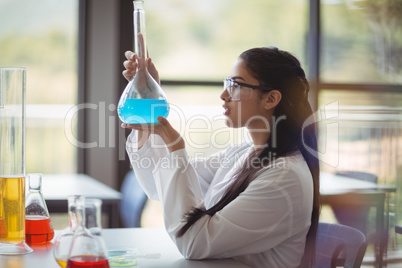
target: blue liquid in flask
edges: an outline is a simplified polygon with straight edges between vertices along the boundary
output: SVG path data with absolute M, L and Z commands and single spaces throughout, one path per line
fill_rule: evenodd
M 156 119 L 159 116 L 167 117 L 170 109 L 168 104 L 165 99 L 126 99 L 123 106 L 118 106 L 118 113 L 120 120 L 127 124 L 153 124 L 158 123 Z

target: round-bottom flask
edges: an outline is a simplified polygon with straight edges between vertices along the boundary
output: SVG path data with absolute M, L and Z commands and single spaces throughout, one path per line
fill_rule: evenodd
M 144 0 L 134 0 L 134 10 L 133 14 L 134 30 L 134 39 L 135 51 L 138 57 L 136 74 L 127 85 L 119 100 L 117 112 L 121 121 L 127 124 L 153 124 L 158 123 L 156 119 L 159 116 L 167 117 L 169 113 L 169 105 L 166 96 L 157 81 L 155 81 L 148 71 L 146 62 L 147 62 L 145 27 L 145 19 Z
M 86 200 L 84 196 L 76 195 L 68 197 L 68 210 L 69 226 L 64 229 L 56 238 L 54 242 L 53 251 L 53 255 L 57 262 L 62 268 L 66 267 L 70 249 L 77 225 L 76 207 L 76 203 L 78 199 Z
M 118 114 L 121 121 L 127 124 L 153 124 L 158 123 L 156 119 L 159 116 L 167 117 L 169 113 L 169 106 L 166 97 L 158 83 L 154 80 L 146 69 L 138 69 L 135 76 L 128 84 L 122 95 L 118 105 Z
M 107 257 L 107 253 L 101 232 L 95 235 L 92 234 L 86 227 L 86 217 L 93 219 L 97 222 L 99 222 L 98 218 L 100 215 L 100 206 L 94 206 L 95 208 L 87 209 L 92 206 L 79 198 L 76 203 L 77 221 L 77 226 L 70 249 L 66 268 L 78 268 L 82 267 L 101 268 L 110 268 Z

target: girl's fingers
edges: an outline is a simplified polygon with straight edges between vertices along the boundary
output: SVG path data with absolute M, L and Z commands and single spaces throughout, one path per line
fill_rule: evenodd
M 123 123 L 121 127 L 126 128 L 137 130 L 143 133 L 151 133 L 159 135 L 162 139 L 170 152 L 185 148 L 185 143 L 181 136 L 171 125 L 166 118 L 159 116 L 157 120 L 159 124 L 131 124 L 133 125 Z
M 135 71 L 137 64 L 135 61 L 131 61 L 127 60 L 123 62 L 123 66 L 127 69 L 134 69 Z
M 130 81 L 134 76 L 135 72 L 134 73 L 127 70 L 124 70 L 122 73 L 125 78 Z
M 137 63 L 134 61 L 127 60 L 123 62 L 123 66 L 127 69 L 122 72 L 122 73 L 124 77 L 128 80 L 131 80 L 135 74 L 136 72 L 137 67 Z
M 132 60 L 130 61 L 135 60 L 136 60 L 137 56 L 134 52 L 130 51 L 126 51 L 125 54 L 125 58 L 126 56 L 127 60 Z
M 158 123 L 164 128 L 169 131 L 172 130 L 174 130 L 170 123 L 169 122 L 165 117 L 159 116 L 157 118 Z

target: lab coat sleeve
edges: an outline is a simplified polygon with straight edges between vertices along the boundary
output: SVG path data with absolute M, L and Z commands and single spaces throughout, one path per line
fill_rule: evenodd
M 172 239 L 176 244 L 180 252 L 187 258 L 193 259 L 216 258 L 224 258 L 259 253 L 274 247 L 290 237 L 295 232 L 293 222 L 294 203 L 289 196 L 293 194 L 297 195 L 298 188 L 297 182 L 282 186 L 277 182 L 283 180 L 283 176 L 296 176 L 281 169 L 270 170 L 266 180 L 263 173 L 253 181 L 245 191 L 223 209 L 211 217 L 207 215 L 198 220 L 182 237 L 177 238 L 176 234 L 184 224 L 182 219 L 184 214 L 194 207 L 200 206 L 202 199 L 196 173 L 191 164 L 186 163 L 187 156 L 184 150 L 172 152 L 171 157 L 181 159 L 176 169 L 160 170 L 156 173 L 155 180 L 164 213 L 165 227 Z M 305 228 L 310 223 L 306 221 L 300 223 L 300 229 Z
M 136 176 L 140 184 L 144 191 L 150 199 L 154 200 L 158 200 L 158 196 L 154 179 L 153 173 L 157 168 L 163 164 L 162 159 L 169 154 L 169 153 L 161 138 L 157 135 L 151 134 L 145 144 L 138 151 L 138 131 L 134 130 L 130 133 L 127 139 L 126 146 L 126 150 L 130 160 L 132 166 Z
M 138 151 L 137 142 L 138 132 L 134 129 L 128 137 L 126 145 L 126 150 L 132 166 L 141 186 L 149 198 L 154 200 L 158 200 L 157 190 L 154 180 L 154 174 L 157 168 L 164 170 L 169 167 L 170 163 L 168 158 L 169 152 L 161 138 L 157 135 L 151 135 L 142 148 Z M 200 157 L 191 160 L 191 164 L 195 171 L 203 194 L 207 191 L 216 172 L 225 160 L 225 152 L 221 151 L 208 157 Z

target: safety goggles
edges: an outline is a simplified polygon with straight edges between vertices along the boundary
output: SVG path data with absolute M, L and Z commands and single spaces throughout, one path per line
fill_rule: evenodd
M 241 99 L 245 99 L 249 98 L 251 94 L 251 90 L 256 89 L 263 90 L 261 91 L 268 92 L 274 89 L 264 86 L 258 86 L 240 82 L 234 80 L 230 78 L 225 78 L 224 81 L 224 90 L 226 90 L 229 94 L 230 99 L 233 101 L 237 101 Z

